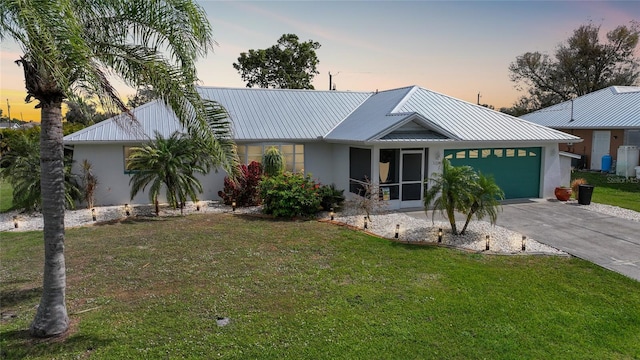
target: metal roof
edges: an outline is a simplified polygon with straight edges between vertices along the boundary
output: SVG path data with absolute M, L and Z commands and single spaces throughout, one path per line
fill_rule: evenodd
M 353 92 L 273 89 L 225 88 L 203 87 L 199 89 L 203 97 L 217 101 L 223 105 L 229 113 L 234 127 L 234 137 L 238 140 L 274 140 L 278 139 L 287 140 L 316 139 L 323 136 L 339 123 L 370 96 L 370 92 Z
M 577 137 L 416 86 L 412 86 L 373 93 L 328 91 L 201 87 L 199 90 L 204 98 L 217 101 L 227 109 L 232 121 L 235 141 L 316 140 L 355 142 L 479 141 L 580 141 Z M 64 138 L 65 143 L 136 142 L 152 139 L 156 130 L 166 137 L 177 130 L 183 130 L 174 114 L 159 101 L 154 101 L 132 110 L 139 123 L 133 131 L 129 130 L 131 121 L 127 115 L 120 115 L 79 131 Z
M 371 93 L 365 92 L 318 91 L 306 90 L 290 90 L 199 87 L 199 91 L 204 98 L 217 101 L 227 110 L 232 121 L 234 139 L 238 141 L 291 140 L 316 139 L 323 136 L 368 98 Z M 90 142 L 108 142 L 143 141 L 154 136 L 154 131 L 159 131 L 165 138 L 177 130 L 183 129 L 173 112 L 168 110 L 160 101 L 154 101 L 132 110 L 140 125 L 135 135 L 118 125 L 117 118 L 112 118 L 65 137 L 65 143 Z
M 64 143 L 95 143 L 118 142 L 137 142 L 146 141 L 155 137 L 155 132 L 159 132 L 165 137 L 167 137 L 176 131 L 184 131 L 173 112 L 158 100 L 156 100 L 136 108 L 131 111 L 135 118 L 134 120 L 126 114 L 122 114 L 98 123 L 64 137 Z
M 341 122 L 325 136 L 325 140 L 336 141 L 368 141 L 373 139 L 386 130 L 397 126 L 405 121 L 411 114 L 392 114 L 393 109 L 401 102 L 412 89 L 412 87 L 401 88 L 374 93 L 345 119 Z
M 521 116 L 520 118 L 553 128 L 564 129 L 593 129 L 640 128 L 640 86 L 612 86 L 579 97 L 572 100 L 567 101 Z
M 420 114 L 433 128 L 440 129 L 447 133 L 452 134 L 454 140 L 467 141 L 536 141 L 543 140 L 556 141 L 577 140 L 577 137 L 570 135 L 545 127 L 478 105 L 422 88 L 416 87 L 407 99 L 394 110 L 398 112 L 414 112 Z

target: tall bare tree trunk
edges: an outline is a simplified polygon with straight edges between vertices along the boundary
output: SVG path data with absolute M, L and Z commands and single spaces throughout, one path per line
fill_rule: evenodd
M 30 327 L 31 335 L 38 337 L 46 337 L 58 335 L 65 332 L 69 325 L 65 299 L 66 277 L 66 271 L 64 253 L 64 241 L 65 237 L 64 220 L 65 209 L 64 204 L 64 188 L 63 139 L 61 102 L 56 101 L 48 104 L 42 102 L 40 146 L 41 156 L 41 180 L 44 245 L 45 255 L 43 285 L 43 294 L 35 318 Z

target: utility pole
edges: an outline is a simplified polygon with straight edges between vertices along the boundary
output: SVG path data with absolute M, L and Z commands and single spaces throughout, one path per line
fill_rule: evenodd
M 332 78 L 333 76 L 337 76 L 340 72 L 339 72 L 335 74 L 331 74 L 331 72 L 329 72 L 329 90 L 336 90 L 335 84 L 332 83 Z
M 480 92 L 478 92 L 477 97 L 477 105 L 480 105 L 480 100 L 481 96 Z
M 9 99 L 7 97 L 6 101 L 7 99 L 7 109 L 9 122 L 11 122 L 10 107 L 9 103 Z

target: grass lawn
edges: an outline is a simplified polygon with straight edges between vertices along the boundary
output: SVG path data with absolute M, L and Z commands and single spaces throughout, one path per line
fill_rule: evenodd
M 514 359 L 631 359 L 640 357 L 640 283 L 576 258 L 541 256 L 495 256 L 467 253 L 450 249 L 397 244 L 342 227 L 314 221 L 288 222 L 219 214 L 207 214 L 173 218 L 130 220 L 126 222 L 67 230 L 66 247 L 67 271 L 67 301 L 73 330 L 66 338 L 46 341 L 30 340 L 27 330 L 40 297 L 43 250 L 41 232 L 3 233 L 0 237 L 0 301 L 3 318 L 0 330 L 0 357 L 11 359 L 156 359 L 160 358 L 225 359 Z M 221 328 L 217 324 L 218 317 L 230 317 L 230 324 Z
M 572 180 L 576 178 L 582 178 L 586 180 L 588 184 L 595 186 L 592 197 L 592 202 L 611 205 L 633 210 L 640 212 L 640 179 L 619 177 L 614 175 L 597 172 L 588 172 L 576 171 L 572 173 Z
M 12 189 L 11 184 L 0 178 L 0 213 L 8 211 L 12 209 L 13 205 L 12 199 L 13 201 Z

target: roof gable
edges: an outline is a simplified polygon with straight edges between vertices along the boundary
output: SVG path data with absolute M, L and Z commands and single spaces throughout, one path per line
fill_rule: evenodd
M 545 126 L 561 129 L 575 129 L 582 128 L 586 129 L 609 128 L 640 128 L 640 86 L 612 86 L 543 109 L 521 116 L 520 118 Z
M 444 134 L 451 134 L 454 139 L 464 141 L 522 141 L 545 140 L 555 141 L 562 140 L 577 140 L 576 137 L 554 130 L 478 105 L 422 88 L 417 88 L 403 104 L 395 110 L 399 112 L 414 112 L 419 114 L 435 129 Z
M 121 114 L 88 127 L 71 134 L 64 137 L 64 141 L 68 143 L 82 142 L 87 143 L 116 142 L 138 142 L 147 141 L 154 137 L 157 131 L 165 137 L 167 137 L 177 131 L 181 132 L 185 131 L 184 127 L 178 122 L 175 114 L 158 99 L 131 110 L 134 119 L 125 113 Z

